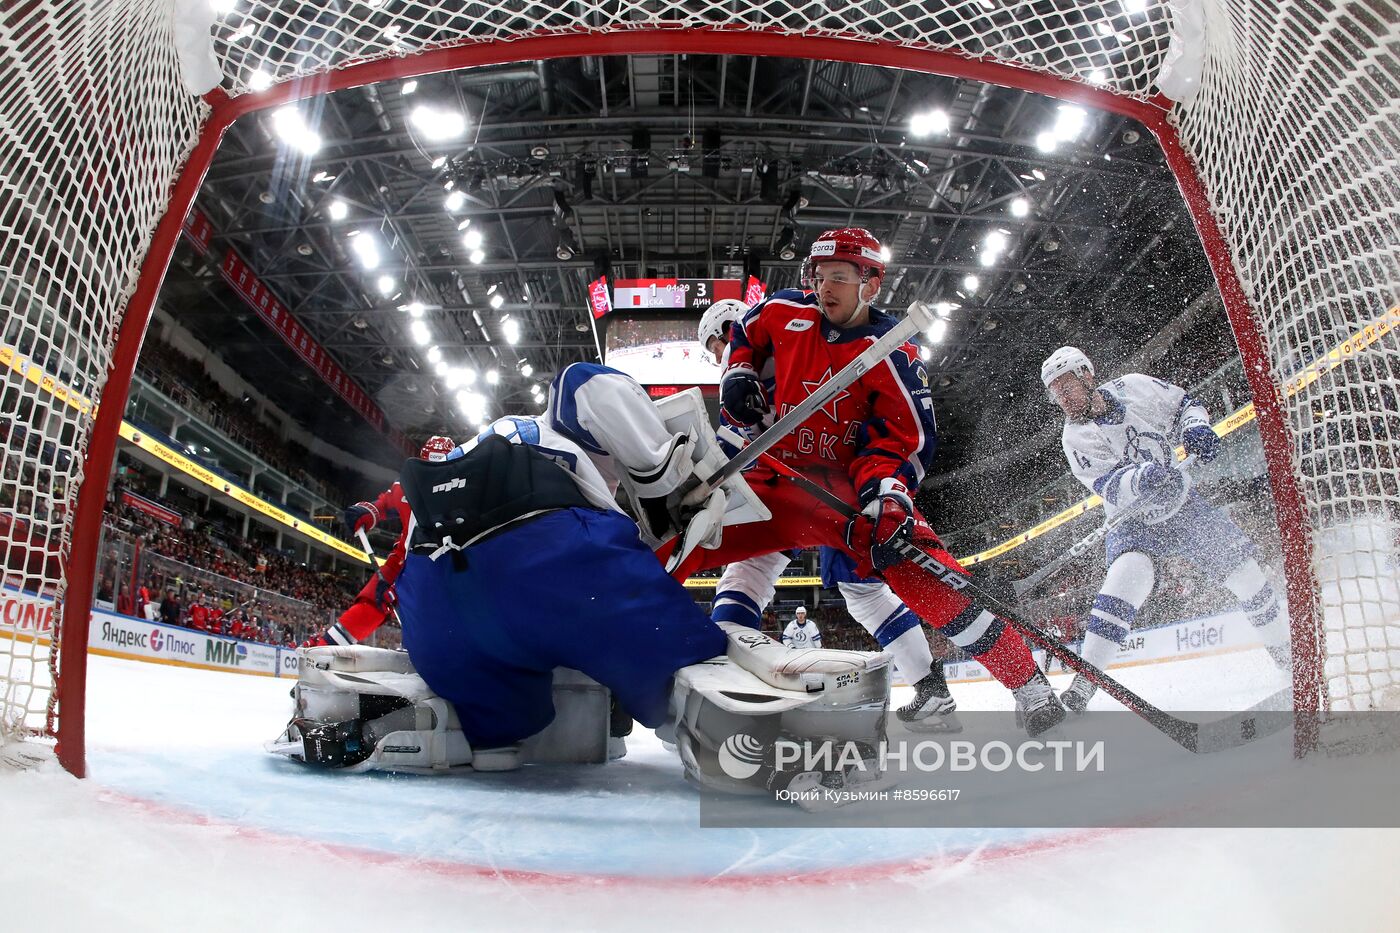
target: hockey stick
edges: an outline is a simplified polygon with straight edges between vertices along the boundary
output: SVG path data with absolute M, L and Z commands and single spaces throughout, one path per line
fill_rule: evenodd
M 922 302 L 914 302 L 908 308 L 906 317 L 894 326 L 756 438 L 742 448 L 715 473 L 684 496 L 683 504 L 689 506 L 697 505 L 705 500 L 713 490 L 748 466 L 761 455 L 793 431 L 828 402 L 918 333 L 932 326 L 935 320 L 930 308 Z
M 381 569 L 382 563 L 375 554 L 364 528 L 356 528 L 356 534 L 366 555 L 374 568 L 375 574 L 385 586 L 385 603 L 387 612 L 393 615 L 394 619 L 402 626 L 402 622 L 393 603 L 388 599 L 394 584 L 384 576 Z
M 1083 555 L 1088 549 L 1104 539 L 1109 533 L 1123 523 L 1132 519 L 1147 508 L 1148 501 L 1142 500 L 1120 512 L 1070 547 L 1065 553 L 1044 567 L 1022 579 L 1010 582 L 1012 589 L 1018 600 L 1031 590 Z M 1174 467 L 1179 470 L 1189 469 L 1197 461 L 1197 455 L 1190 454 Z
M 1149 724 L 1188 751 L 1201 754 L 1239 746 L 1281 730 L 1292 722 L 1293 715 L 1282 712 L 1263 716 L 1291 697 L 1291 689 L 1281 690 L 1250 709 L 1210 723 L 1200 724 L 1177 718 L 1155 706 L 1060 643 L 1041 628 L 1016 617 L 1007 605 L 963 574 L 943 564 L 907 540 L 899 546 L 900 554 L 922 569 L 930 572 L 954 588 L 965 591 L 982 605 L 994 611 L 1017 631 L 1055 657 L 1068 669 L 1084 676 Z M 763 461 L 777 472 L 849 520 L 859 516 L 859 511 L 829 491 L 772 457 Z

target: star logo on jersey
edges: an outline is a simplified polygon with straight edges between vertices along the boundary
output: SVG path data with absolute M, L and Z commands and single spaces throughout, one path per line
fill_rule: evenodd
M 896 353 L 902 353 L 906 358 L 909 366 L 914 366 L 917 359 L 917 350 L 912 343 L 906 343 L 893 351 Z
M 841 401 L 850 397 L 850 391 L 842 390 L 826 404 L 819 409 L 835 423 L 841 423 L 838 414 L 838 408 Z M 812 395 L 817 389 L 831 378 L 833 371 L 829 366 L 823 375 L 817 380 L 809 382 L 804 380 L 801 384 L 805 388 L 807 397 Z

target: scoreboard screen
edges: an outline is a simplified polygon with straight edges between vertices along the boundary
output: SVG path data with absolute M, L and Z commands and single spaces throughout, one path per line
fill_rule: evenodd
M 718 366 L 696 340 L 701 312 L 680 310 L 671 313 L 652 311 L 634 315 L 616 308 L 606 327 L 604 364 L 630 375 L 643 385 L 702 386 L 717 384 L 721 374 Z
M 692 310 L 702 313 L 715 301 L 729 298 L 742 300 L 745 296 L 744 284 L 736 279 L 619 279 L 614 281 L 612 308 L 614 313 L 632 310 L 657 309 Z

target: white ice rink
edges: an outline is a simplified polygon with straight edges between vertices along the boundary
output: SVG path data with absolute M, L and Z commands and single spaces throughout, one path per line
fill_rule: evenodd
M 1400 830 L 724 830 L 699 828 L 697 797 L 681 779 L 679 764 L 649 732 L 634 733 L 626 760 L 605 766 L 533 768 L 518 774 L 420 777 L 315 773 L 261 751 L 288 716 L 290 682 L 91 657 L 89 702 L 89 780 L 79 782 L 53 767 L 38 773 L 0 771 L 0 835 L 5 849 L 0 930 L 550 930 L 1136 930 L 1143 929 L 1348 930 L 1397 928 Z M 1124 682 L 1168 707 L 1242 709 L 1278 685 L 1262 650 L 1125 670 Z M 1008 708 L 1009 696 L 994 683 L 954 687 L 963 708 Z

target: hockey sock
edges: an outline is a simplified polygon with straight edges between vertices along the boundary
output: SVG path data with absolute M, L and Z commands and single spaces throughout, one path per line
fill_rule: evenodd
M 752 598 L 747 594 L 737 590 L 725 590 L 716 594 L 711 606 L 711 619 L 715 622 L 731 622 L 758 630 L 761 626 L 761 616 L 760 609 Z
M 1283 607 L 1275 590 L 1257 561 L 1248 557 L 1221 583 L 1235 595 L 1248 619 L 1259 631 L 1261 639 L 1265 645 L 1276 646 L 1288 643 L 1290 635 L 1284 617 Z
M 1039 671 L 1029 649 L 1017 633 L 1000 618 L 971 602 L 965 609 L 938 630 L 954 644 L 982 664 L 999 682 L 1013 690 L 1025 685 Z
M 912 611 L 902 606 L 897 614 L 880 625 L 872 634 L 883 649 L 889 652 L 899 670 L 911 685 L 927 674 L 932 663 L 932 656 L 920 620 Z
M 855 583 L 843 582 L 838 584 L 838 590 L 846 601 L 847 609 L 853 617 L 892 657 L 898 669 L 911 685 L 927 674 L 932 662 L 932 656 L 920 619 L 894 595 L 888 586 L 882 583 Z
M 1150 594 L 1155 581 L 1155 572 L 1150 557 L 1140 552 L 1129 552 L 1119 556 L 1110 567 L 1102 588 L 1095 598 L 1088 620 L 1081 653 L 1084 660 L 1102 669 L 1110 662 L 1130 632 L 1137 612 Z

